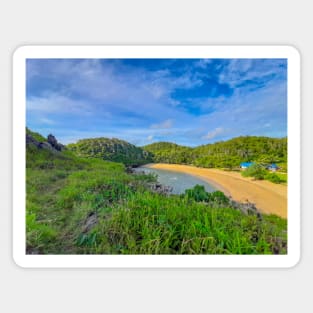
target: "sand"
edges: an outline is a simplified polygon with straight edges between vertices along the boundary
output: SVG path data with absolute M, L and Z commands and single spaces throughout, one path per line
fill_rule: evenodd
M 262 212 L 268 214 L 272 213 L 287 219 L 287 185 L 275 184 L 268 181 L 253 180 L 252 178 L 245 178 L 238 172 L 225 171 L 216 169 L 212 169 L 200 168 L 186 165 L 166 164 L 157 163 L 159 164 L 149 164 L 145 167 L 160 169 L 172 170 L 177 172 L 181 172 L 195 176 L 206 181 L 237 201 L 244 202 L 248 201 L 255 204 L 258 209 Z

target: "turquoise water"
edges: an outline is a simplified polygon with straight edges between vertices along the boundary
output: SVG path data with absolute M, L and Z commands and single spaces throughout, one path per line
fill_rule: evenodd
M 217 189 L 205 181 L 202 180 L 196 177 L 192 176 L 188 174 L 161 169 L 157 169 L 142 167 L 133 169 L 137 172 L 141 172 L 143 171 L 148 174 L 151 173 L 158 175 L 158 182 L 164 185 L 173 187 L 172 194 L 181 194 L 187 189 L 193 188 L 196 184 L 203 185 L 208 192 L 212 192 Z

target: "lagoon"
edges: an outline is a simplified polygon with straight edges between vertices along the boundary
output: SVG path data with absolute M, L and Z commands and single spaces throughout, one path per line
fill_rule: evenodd
M 179 172 L 172 171 L 168 170 L 151 168 L 145 167 L 140 167 L 138 168 L 134 168 L 135 172 L 144 172 L 147 174 L 156 174 L 158 177 L 158 182 L 163 185 L 169 186 L 173 188 L 172 193 L 175 194 L 182 194 L 187 189 L 193 188 L 196 185 L 203 185 L 207 192 L 212 192 L 217 189 L 205 181 L 191 175 Z

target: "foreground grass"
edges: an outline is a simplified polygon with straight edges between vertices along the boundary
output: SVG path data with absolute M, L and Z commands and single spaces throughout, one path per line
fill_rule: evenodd
M 136 193 L 122 206 L 116 206 L 109 219 L 103 219 L 96 230 L 107 234 L 105 240 L 98 238 L 94 243 L 96 252 L 106 248 L 110 253 L 137 254 L 256 254 L 269 254 L 279 252 L 284 253 L 285 248 L 282 236 L 282 231 L 285 227 L 284 222 L 273 216 L 267 217 L 261 221 L 254 215 L 245 215 L 231 208 L 211 207 L 203 203 L 199 203 L 175 196 L 167 198 L 146 192 L 141 194 Z M 276 241 L 279 237 L 282 241 Z
M 126 174 L 123 164 L 90 159 L 80 159 L 67 152 L 58 154 L 30 147 L 27 151 L 27 208 L 26 212 L 27 230 L 27 253 L 46 254 L 275 254 L 285 254 L 287 250 L 287 221 L 276 216 L 263 215 L 261 219 L 255 215 L 247 215 L 224 204 L 213 202 L 197 201 L 187 196 L 165 196 L 151 192 L 147 186 L 148 182 L 155 181 L 152 176 Z

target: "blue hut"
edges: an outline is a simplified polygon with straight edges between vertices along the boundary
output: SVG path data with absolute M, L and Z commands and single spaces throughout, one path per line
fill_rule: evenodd
M 249 168 L 250 166 L 254 164 L 254 162 L 244 162 L 240 164 L 240 167 L 243 169 Z
M 273 163 L 268 166 L 267 167 L 268 170 L 272 171 L 276 171 L 280 168 L 274 163 Z

